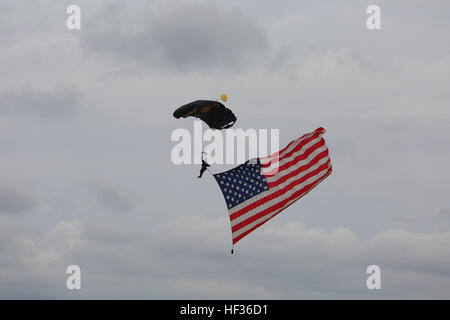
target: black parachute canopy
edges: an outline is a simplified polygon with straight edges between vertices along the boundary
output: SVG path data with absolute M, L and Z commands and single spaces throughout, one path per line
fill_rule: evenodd
M 221 103 L 217 101 L 207 100 L 198 100 L 193 102 L 186 104 L 178 108 L 172 115 L 177 119 L 181 117 L 185 118 L 192 116 L 199 118 L 205 122 L 210 128 L 215 129 L 226 129 L 231 127 L 237 120 L 235 116 L 231 110 L 227 108 Z

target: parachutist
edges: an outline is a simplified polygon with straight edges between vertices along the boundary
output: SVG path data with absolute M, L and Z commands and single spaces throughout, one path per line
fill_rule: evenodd
M 196 178 L 201 178 L 204 172 L 205 170 L 206 172 L 207 167 L 211 166 L 204 160 L 204 155 L 207 153 L 203 151 L 204 152 L 201 152 L 202 167 L 201 168 L 199 176 Z
M 204 172 L 205 170 L 206 172 L 207 167 L 211 166 L 206 162 L 206 161 L 202 159 L 202 165 L 199 176 L 196 178 L 201 178 Z

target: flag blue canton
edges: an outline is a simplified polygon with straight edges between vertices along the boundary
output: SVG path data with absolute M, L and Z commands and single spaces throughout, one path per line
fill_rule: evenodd
M 228 171 L 217 174 L 213 174 L 221 189 L 228 208 L 229 209 L 262 192 L 269 189 L 268 188 L 267 182 L 261 171 L 261 165 L 259 159 L 256 161 L 247 161 L 239 166 Z

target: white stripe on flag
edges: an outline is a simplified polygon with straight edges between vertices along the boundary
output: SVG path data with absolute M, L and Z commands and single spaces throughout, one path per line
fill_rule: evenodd
M 241 222 L 246 220 L 256 214 L 260 213 L 260 212 L 273 206 L 287 198 L 289 198 L 292 194 L 310 184 L 317 179 L 317 176 L 328 170 L 328 166 L 316 175 L 293 187 L 285 192 L 279 196 L 253 209 L 238 217 L 231 221 L 232 227 L 240 223 Z M 265 191 L 267 196 L 274 193 L 279 190 L 288 185 L 290 183 L 283 183 L 282 187 L 278 188 L 279 186 L 272 189 L 278 189 L 273 191 L 271 190 Z M 315 168 L 309 171 L 312 171 L 318 168 L 327 162 L 328 158 L 321 159 L 321 163 L 314 166 Z
M 267 157 L 263 157 L 259 158 L 262 167 L 261 174 L 263 174 L 268 184 L 269 189 L 260 193 L 229 209 L 232 232 L 233 243 L 235 243 L 252 231 L 279 213 L 313 189 L 319 183 L 325 179 L 332 171 L 332 167 L 326 144 L 322 136 L 326 131 L 322 128 L 318 128 L 313 132 L 306 134 L 299 138 L 290 142 L 281 152 L 277 152 Z
M 297 197 L 289 201 L 282 207 L 276 210 L 271 212 L 241 228 L 232 233 L 232 235 L 233 239 L 237 237 L 248 230 L 262 222 L 268 220 L 281 211 L 291 204 L 296 201 L 312 189 L 314 186 L 325 178 L 330 166 L 328 166 L 326 170 L 320 171 L 322 175 L 318 178 L 319 177 L 315 176 L 309 179 L 310 183 L 315 181 L 315 179 L 317 183 L 309 189 Z M 284 199 L 280 199 L 281 202 L 283 200 L 288 197 L 286 197 Z

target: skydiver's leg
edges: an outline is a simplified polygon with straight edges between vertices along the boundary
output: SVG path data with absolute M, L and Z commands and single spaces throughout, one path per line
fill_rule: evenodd
M 203 165 L 202 168 L 201 168 L 199 176 L 196 178 L 201 178 L 203 174 L 206 169 L 205 165 L 204 167 Z

